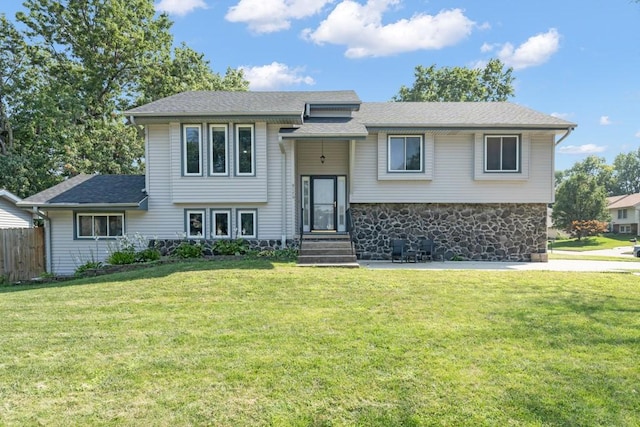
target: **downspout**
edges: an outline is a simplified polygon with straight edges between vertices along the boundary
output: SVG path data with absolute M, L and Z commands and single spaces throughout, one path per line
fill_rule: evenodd
M 279 147 L 282 155 L 281 168 L 281 188 L 282 196 L 281 229 L 282 234 L 281 236 L 282 248 L 286 248 L 286 237 L 287 215 L 287 198 L 286 171 L 286 151 L 282 137 L 280 135 L 279 140 Z
M 34 206 L 32 209 L 32 213 L 43 219 L 44 224 L 45 238 L 45 271 L 48 273 L 52 273 L 51 244 L 51 234 L 50 225 L 51 221 L 49 217 L 44 214 L 44 213 Z
M 571 128 L 568 128 L 566 133 L 555 143 L 555 146 L 559 145 L 559 144 L 571 134 L 574 129 L 574 127 L 569 127 Z

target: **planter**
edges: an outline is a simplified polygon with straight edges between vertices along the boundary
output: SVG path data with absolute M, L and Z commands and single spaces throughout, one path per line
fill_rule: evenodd
M 532 253 L 531 256 L 531 262 L 548 262 L 548 254 L 546 253 Z

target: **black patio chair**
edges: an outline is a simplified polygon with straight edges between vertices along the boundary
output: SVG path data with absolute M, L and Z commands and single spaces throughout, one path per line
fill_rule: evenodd
M 395 239 L 391 241 L 392 252 L 391 253 L 391 261 L 394 262 L 399 259 L 400 263 L 407 261 L 407 257 L 406 253 L 408 244 L 406 240 L 402 239 Z
M 424 239 L 419 239 L 418 244 L 417 255 L 417 259 L 425 263 L 427 259 L 431 261 L 434 259 L 435 247 L 434 241 L 430 239 L 426 239 L 422 238 Z

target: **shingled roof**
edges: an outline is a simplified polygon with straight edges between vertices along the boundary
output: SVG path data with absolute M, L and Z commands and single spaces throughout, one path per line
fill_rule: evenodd
M 93 207 L 146 208 L 147 195 L 145 191 L 145 175 L 95 175 L 81 174 L 34 195 L 22 200 L 18 205 L 24 207 L 32 207 L 61 208 L 78 207 L 89 208 Z
M 354 117 L 369 128 L 384 127 L 422 127 L 445 128 L 530 128 L 553 129 L 565 129 L 576 126 L 576 124 L 509 102 L 383 102 L 371 103 L 367 102 L 362 104 L 359 111 L 354 112 Z
M 633 194 L 608 197 L 607 199 L 608 205 L 608 209 L 618 209 L 623 208 L 634 207 L 640 205 L 640 193 Z
M 257 92 L 197 91 L 184 92 L 143 105 L 125 112 L 129 116 L 139 117 L 190 116 L 204 116 L 227 115 L 237 116 L 270 115 L 283 115 L 302 116 L 305 111 L 306 104 L 360 105 L 361 101 L 353 90 L 345 90 L 343 91 L 290 91 L 268 92 Z

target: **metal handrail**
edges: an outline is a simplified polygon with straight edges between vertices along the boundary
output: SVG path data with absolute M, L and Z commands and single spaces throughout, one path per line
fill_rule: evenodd
M 353 227 L 352 218 L 350 209 L 349 207 L 346 211 L 346 226 L 350 241 L 352 250 L 352 253 L 355 253 L 354 241 L 353 232 L 352 233 Z
M 299 238 L 300 240 L 298 249 L 301 250 L 302 246 L 304 230 L 304 208 L 301 208 L 301 212 L 299 222 L 300 222 L 299 233 Z

